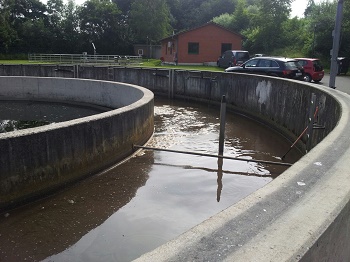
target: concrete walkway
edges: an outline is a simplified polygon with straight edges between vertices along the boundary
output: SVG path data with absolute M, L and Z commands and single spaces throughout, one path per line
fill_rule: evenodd
M 337 90 L 350 94 L 350 75 L 338 75 L 340 76 L 336 76 L 336 90 Z M 329 74 L 325 74 L 324 78 L 322 80 L 319 84 L 324 86 L 327 87 L 329 86 L 329 82 L 330 76 Z

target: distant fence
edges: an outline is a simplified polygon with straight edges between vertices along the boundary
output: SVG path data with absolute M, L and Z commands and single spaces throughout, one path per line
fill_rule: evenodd
M 117 64 L 121 65 L 136 64 L 142 64 L 142 56 L 133 56 L 111 55 L 98 55 L 76 54 L 29 54 L 28 57 L 29 62 L 49 62 L 69 64 Z

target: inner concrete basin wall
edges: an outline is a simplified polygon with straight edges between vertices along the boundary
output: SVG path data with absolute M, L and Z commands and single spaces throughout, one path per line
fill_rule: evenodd
M 153 118 L 154 112 L 153 93 L 147 89 L 130 84 L 102 81 L 75 79 L 27 77 L 0 77 L 0 99 L 15 100 L 52 101 L 68 103 L 81 103 L 106 107 L 110 108 L 110 111 L 82 118 L 19 131 L 4 133 L 0 134 L 0 209 L 5 209 L 48 192 L 53 189 L 95 173 L 122 160 L 133 152 L 132 144 L 143 144 L 152 136 L 154 128 Z
M 341 92 L 314 84 L 271 77 L 215 72 L 115 67 L 70 66 L 53 66 L 32 70 L 43 76 L 53 74 L 63 77 L 76 77 L 108 80 L 141 85 L 160 95 L 189 100 L 195 100 L 219 106 L 222 95 L 226 96 L 229 109 L 235 110 L 266 123 L 278 130 L 294 141 L 307 126 L 312 93 L 316 95 L 316 105 L 319 109 L 317 116 L 317 125 L 323 129 L 314 129 L 310 151 L 296 163 L 277 178 L 262 188 L 235 204 L 203 222 L 171 241 L 140 257 L 135 261 L 295 261 L 350 261 L 350 175 L 348 163 L 350 159 L 350 121 L 349 117 L 350 99 L 348 95 Z M 0 74 L 6 74 L 13 69 L 3 69 L 0 65 Z M 303 142 L 299 147 L 305 149 L 306 140 L 303 136 Z M 20 69 L 28 73 L 31 69 Z M 55 70 L 59 67 L 61 71 Z
M 334 127 L 339 119 L 340 109 L 339 105 L 334 98 L 320 89 L 308 86 L 300 82 L 277 78 L 239 74 L 205 71 L 174 70 L 161 68 L 146 68 L 111 66 L 71 65 L 0 65 L 0 75 L 6 76 L 15 75 L 52 77 L 62 77 L 91 79 L 113 81 L 128 83 L 146 87 L 156 94 L 176 98 L 201 101 L 205 103 L 219 104 L 222 96 L 226 95 L 227 102 L 229 109 L 242 113 L 259 121 L 265 122 L 272 127 L 275 128 L 293 142 L 301 134 L 307 125 L 312 93 L 316 94 L 316 103 L 319 108 L 317 116 L 324 128 L 313 133 L 312 140 L 310 147 L 314 146 L 324 138 Z M 305 152 L 306 140 L 304 135 L 303 142 L 296 145 Z

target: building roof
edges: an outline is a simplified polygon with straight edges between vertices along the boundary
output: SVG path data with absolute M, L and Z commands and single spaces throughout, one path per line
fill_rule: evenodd
M 229 32 L 238 36 L 242 38 L 244 38 L 244 36 L 240 34 L 230 30 L 218 24 L 211 21 L 207 23 L 202 25 L 195 28 L 190 29 L 182 31 L 167 37 L 160 40 L 161 43 L 162 41 L 174 38 L 177 38 L 179 35 L 187 33 L 191 31 L 197 30 L 197 29 L 205 27 L 209 25 L 213 25 Z

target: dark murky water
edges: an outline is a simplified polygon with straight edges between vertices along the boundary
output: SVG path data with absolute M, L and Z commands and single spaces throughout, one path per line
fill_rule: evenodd
M 126 162 L 101 174 L 96 175 L 45 199 L 1 215 L 0 220 L 0 261 L 105 261 L 130 261 L 172 239 L 201 222 L 233 204 L 268 183 L 286 169 L 287 167 L 230 160 L 224 160 L 222 170 L 218 166 L 217 159 L 192 155 L 187 155 L 156 151 L 143 151 Z M 156 98 L 155 115 L 155 135 L 148 146 L 213 154 L 218 153 L 219 109 L 180 102 L 170 102 Z M 280 162 L 280 158 L 291 145 L 278 135 L 265 127 L 248 119 L 235 115 L 228 115 L 224 155 Z M 292 149 L 284 161 L 293 162 L 299 159 L 300 154 Z
M 56 122 L 61 122 L 92 115 L 107 111 L 107 108 L 97 107 L 79 104 L 74 104 L 50 103 L 43 101 L 6 101 L 2 100 L 0 103 L 0 133 L 8 132 L 12 131 L 41 126 Z

